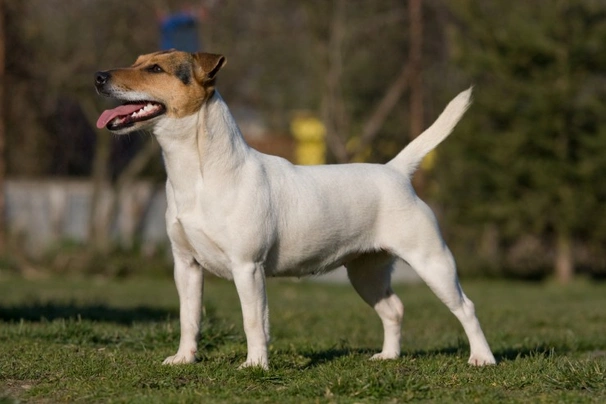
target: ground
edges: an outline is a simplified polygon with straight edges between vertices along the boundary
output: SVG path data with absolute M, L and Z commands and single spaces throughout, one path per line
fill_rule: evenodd
M 164 357 L 175 353 L 179 338 L 177 293 L 169 278 L 132 278 L 117 280 L 83 278 L 26 280 L 13 277 L 0 278 L 0 403 L 25 402 L 117 402 L 140 403 L 201 402 L 282 402 L 513 402 L 606 402 L 606 285 L 579 281 L 565 288 L 551 283 L 533 284 L 499 281 L 463 281 L 464 289 L 476 305 L 477 312 L 499 365 L 481 368 L 467 366 L 468 345 L 459 323 L 423 284 L 396 287 L 405 305 L 401 359 L 390 361 L 368 361 L 369 357 L 381 347 L 381 327 L 378 318 L 347 285 L 277 280 L 268 281 L 272 335 L 269 371 L 252 369 L 236 370 L 246 355 L 239 304 L 233 284 L 213 279 L 206 284 L 204 331 L 201 337 L 199 362 L 192 365 L 169 367 L 160 365 Z

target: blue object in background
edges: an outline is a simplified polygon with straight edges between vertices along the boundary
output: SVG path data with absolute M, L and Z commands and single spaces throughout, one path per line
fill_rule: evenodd
M 188 52 L 197 52 L 201 50 L 198 28 L 199 21 L 195 16 L 189 13 L 184 12 L 170 15 L 162 20 L 160 24 L 161 36 L 161 46 L 162 50 L 175 49 Z

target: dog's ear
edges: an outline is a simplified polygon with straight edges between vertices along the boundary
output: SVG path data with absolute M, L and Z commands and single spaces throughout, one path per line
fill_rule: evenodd
M 209 82 L 215 79 L 216 75 L 223 66 L 225 65 L 226 61 L 225 57 L 217 54 L 205 53 L 200 52 L 192 54 L 193 58 L 193 70 L 196 78 L 199 83 L 204 84 Z

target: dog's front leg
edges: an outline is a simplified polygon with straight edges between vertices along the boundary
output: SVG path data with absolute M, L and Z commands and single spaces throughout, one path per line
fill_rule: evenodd
M 197 341 L 199 333 L 201 316 L 201 309 L 203 289 L 203 271 L 194 259 L 188 259 L 177 254 L 174 254 L 175 265 L 174 266 L 174 276 L 179 296 L 180 306 L 180 325 L 181 331 L 179 348 L 176 354 L 165 359 L 163 364 L 183 364 L 195 362 L 195 357 L 197 350 Z
M 248 263 L 234 267 L 233 274 L 235 283 L 241 304 L 243 316 L 243 321 L 247 342 L 247 359 L 239 368 L 257 366 L 267 369 L 268 365 L 268 359 L 267 346 L 269 339 L 268 307 L 265 286 L 265 275 L 262 265 L 255 263 Z

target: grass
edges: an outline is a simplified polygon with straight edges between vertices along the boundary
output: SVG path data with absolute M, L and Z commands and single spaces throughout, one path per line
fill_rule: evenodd
M 246 354 L 238 299 L 233 284 L 213 279 L 206 283 L 204 330 L 200 342 L 200 361 L 192 365 L 169 367 L 159 365 L 164 358 L 176 352 L 179 336 L 177 295 L 170 279 L 129 278 L 121 280 L 58 278 L 32 281 L 9 277 L 0 279 L 0 403 L 29 402 L 93 402 L 156 403 L 187 402 L 265 402 L 269 403 L 330 402 L 539 402 L 606 403 L 606 284 L 579 282 L 565 288 L 550 284 L 530 284 L 496 281 L 466 281 L 463 286 L 476 305 L 476 309 L 499 364 L 478 369 L 467 365 L 468 345 L 459 323 L 423 284 L 396 287 L 406 307 L 401 359 L 375 363 L 367 358 L 381 348 L 381 325 L 374 312 L 361 301 L 349 286 L 275 280 L 268 281 L 273 341 L 270 350 L 270 370 L 248 369 L 236 370 Z

